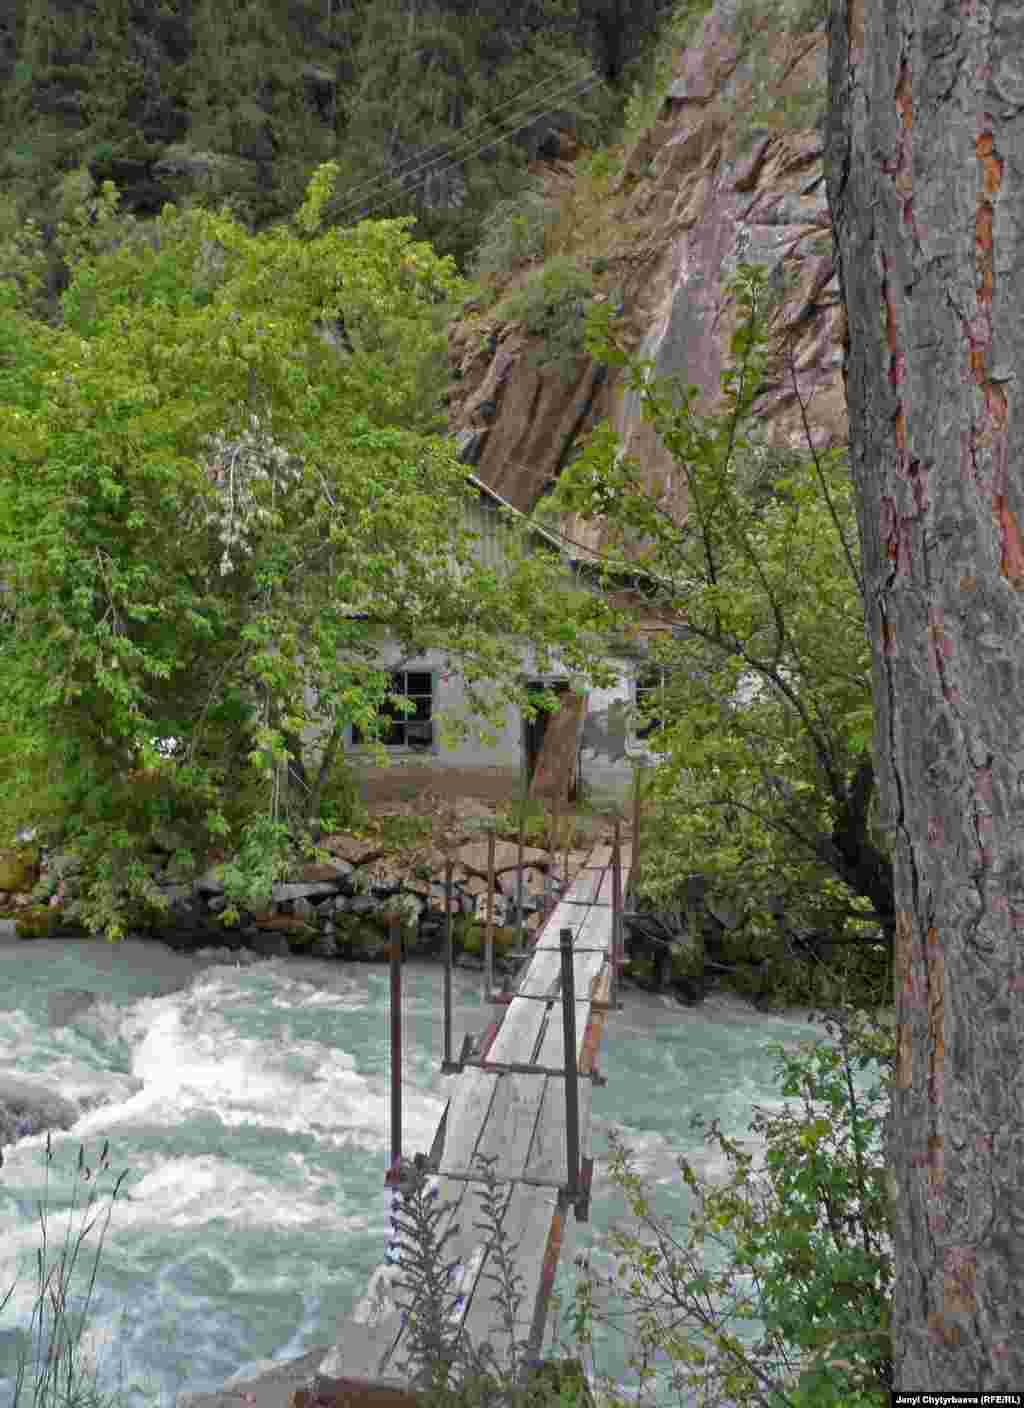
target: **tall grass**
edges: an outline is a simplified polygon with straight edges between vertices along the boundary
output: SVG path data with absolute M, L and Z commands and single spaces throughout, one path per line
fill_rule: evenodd
M 106 1408 L 97 1389 L 98 1367 L 93 1365 L 91 1384 L 82 1360 L 88 1357 L 83 1351 L 82 1340 L 104 1240 L 115 1200 L 129 1170 L 122 1171 L 116 1178 L 96 1248 L 84 1302 L 76 1320 L 70 1299 L 71 1281 L 84 1241 L 99 1218 L 99 1214 L 84 1222 L 72 1246 L 70 1217 L 59 1259 L 50 1263 L 46 1195 L 53 1156 L 50 1131 L 46 1133 L 44 1198 L 38 1205 L 43 1244 L 36 1254 L 38 1293 L 33 1310 L 29 1339 L 32 1350 L 19 1352 L 13 1408 L 22 1408 L 30 1401 L 33 1408 Z M 91 1184 L 94 1170 L 86 1163 L 84 1146 L 80 1144 L 71 1213 L 76 1211 L 79 1179 Z M 98 1173 L 109 1172 L 109 1141 L 105 1141 L 98 1163 Z M 85 1209 L 87 1219 L 97 1199 L 98 1185 L 93 1185 Z M 0 1303 L 1 1314 L 15 1291 L 12 1285 Z M 26 1382 L 31 1359 L 32 1383 Z M 31 1400 L 25 1396 L 30 1387 Z

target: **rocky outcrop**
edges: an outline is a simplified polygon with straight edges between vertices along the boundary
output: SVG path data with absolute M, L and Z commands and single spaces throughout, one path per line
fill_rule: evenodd
M 755 80 L 740 63 L 729 15 L 737 8 L 717 0 L 693 46 L 679 54 L 658 120 L 630 149 L 604 200 L 603 227 L 610 232 L 605 246 L 585 245 L 573 254 L 593 275 L 594 297 L 621 303 L 620 339 L 629 350 L 654 362 L 655 376 L 679 376 L 700 389 L 697 411 L 713 408 L 720 394 L 720 371 L 737 318 L 723 286 L 741 260 L 766 266 L 781 299 L 772 323 L 773 347 L 792 349 L 802 399 L 813 398 L 809 416 L 817 446 L 846 443 L 847 427 L 841 367 L 844 324 L 836 278 L 824 181 L 822 139 L 817 129 L 754 131 L 748 147 L 735 149 L 726 104 L 744 105 Z M 449 424 L 475 474 L 517 508 L 529 512 L 554 482 L 595 423 L 609 418 L 629 454 L 638 458 L 645 483 L 679 522 L 686 514 L 685 484 L 679 468 L 641 415 L 638 393 L 625 391 L 621 373 L 581 356 L 570 378 L 534 365 L 544 346 L 519 323 L 501 320 L 494 302 L 489 313 L 480 306 L 450 328 L 449 346 L 453 383 L 448 395 Z M 779 104 L 818 83 L 824 89 L 827 39 L 823 29 L 810 35 L 758 37 L 760 68 L 775 75 L 768 85 Z M 805 445 L 800 408 L 782 361 L 754 409 L 772 444 Z M 552 201 L 565 200 L 573 180 L 571 159 L 536 173 Z M 604 526 L 570 518 L 563 527 L 574 544 L 599 551 L 607 541 Z M 536 262 L 492 280 L 497 300 L 522 285 L 539 266 Z

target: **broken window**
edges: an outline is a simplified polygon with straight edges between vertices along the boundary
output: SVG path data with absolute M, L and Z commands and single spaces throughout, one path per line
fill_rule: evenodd
M 386 723 L 380 741 L 386 746 L 429 750 L 433 743 L 432 707 L 433 701 L 433 680 L 431 671 L 408 671 L 400 670 L 391 672 L 389 693 L 408 699 L 414 707 L 408 712 L 402 712 L 398 705 L 386 698 L 380 712 Z M 352 743 L 357 746 L 365 740 L 359 727 L 352 725 Z
M 639 671 L 635 683 L 635 703 L 638 713 L 642 712 L 647 718 L 637 718 L 634 727 L 634 735 L 637 741 L 643 741 L 663 727 L 665 721 L 663 715 L 666 670 L 662 667 L 654 666 L 646 666 Z

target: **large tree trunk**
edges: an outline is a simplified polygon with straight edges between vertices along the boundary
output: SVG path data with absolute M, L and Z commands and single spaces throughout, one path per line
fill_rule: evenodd
M 871 637 L 874 643 L 875 759 L 895 846 L 897 1061 L 890 1154 L 895 1176 L 894 1387 L 905 1390 L 1020 1390 L 1024 1385 L 1024 1005 L 1024 741 L 1020 722 L 1024 692 L 1024 546 L 1018 526 L 1024 512 L 1021 387 L 1024 305 L 1021 178 L 1024 174 L 1024 22 L 1019 4 L 956 5 L 937 0 L 832 0 L 826 170 L 848 325 L 846 368 L 851 468 L 857 492 Z

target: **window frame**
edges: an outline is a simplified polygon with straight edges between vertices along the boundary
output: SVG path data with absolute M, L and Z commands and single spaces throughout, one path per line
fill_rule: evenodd
M 406 753 L 410 755 L 438 754 L 439 747 L 435 716 L 437 702 L 438 670 L 430 667 L 418 668 L 401 665 L 387 668 L 391 683 L 388 691 L 415 700 L 425 698 L 429 700 L 429 712 L 427 720 L 417 720 L 414 714 L 396 714 L 392 716 L 393 724 L 401 727 L 407 723 L 429 722 L 431 734 L 429 747 L 417 747 L 409 744 L 404 734 L 401 742 L 390 742 L 382 738 L 381 743 L 389 752 Z M 350 750 L 368 752 L 369 744 L 356 725 L 350 725 L 347 731 L 347 745 Z M 410 694 L 408 687 L 408 677 L 412 675 L 428 676 L 430 681 L 430 695 L 420 693 Z M 402 689 L 395 688 L 395 680 L 401 676 L 406 687 Z
M 648 662 L 641 662 L 635 670 L 631 682 L 631 702 L 635 711 L 641 707 L 641 693 L 648 694 L 656 689 L 664 692 L 667 682 L 668 670 L 666 666 Z M 666 755 L 652 749 L 647 740 L 664 722 L 663 717 L 644 725 L 644 734 L 640 732 L 640 725 L 634 712 L 629 728 L 628 740 L 630 751 L 654 758 L 660 758 Z M 656 672 L 658 676 L 657 683 L 645 684 L 642 679 L 645 674 L 649 676 Z

